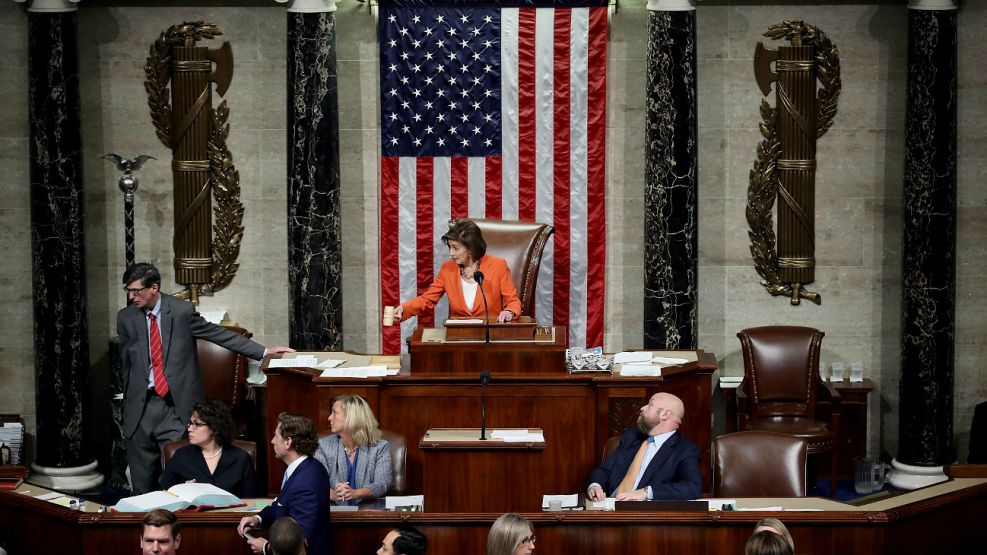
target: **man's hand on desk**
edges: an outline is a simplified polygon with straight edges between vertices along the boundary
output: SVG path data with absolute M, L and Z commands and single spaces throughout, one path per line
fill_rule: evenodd
M 272 346 L 267 348 L 266 354 L 276 354 L 291 353 L 296 350 L 289 347 L 281 346 Z
M 591 485 L 587 493 L 590 500 L 596 502 L 603 501 L 606 497 L 605 493 L 599 485 Z
M 639 489 L 633 491 L 616 494 L 615 501 L 643 501 L 647 500 L 647 493 L 645 489 Z

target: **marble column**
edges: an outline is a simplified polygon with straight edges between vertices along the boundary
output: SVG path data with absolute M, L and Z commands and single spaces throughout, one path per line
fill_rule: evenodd
M 341 285 L 342 263 L 340 213 L 339 123 L 336 57 L 335 0 L 292 0 L 288 3 L 287 48 L 287 143 L 289 314 L 289 344 L 298 350 L 337 350 L 342 348 L 342 294 Z
M 30 190 L 37 437 L 37 455 L 34 465 L 35 479 L 44 484 L 66 489 L 85 489 L 99 484 L 103 478 L 94 472 L 96 462 L 87 453 L 83 424 L 88 388 L 87 375 L 90 367 L 86 300 L 83 179 L 82 173 L 76 6 L 68 1 L 33 1 L 28 8 L 28 76 L 30 143 Z
M 697 343 L 698 236 L 697 159 L 697 83 L 696 14 L 693 0 L 650 0 L 647 60 L 644 228 L 644 348 L 685 349 L 695 348 Z
M 953 386 L 954 362 L 957 116 L 957 13 L 952 0 L 911 1 L 909 9 L 904 187 L 903 192 L 903 291 L 898 453 L 894 461 L 893 486 L 911 489 L 946 479 L 941 466 L 953 462 Z

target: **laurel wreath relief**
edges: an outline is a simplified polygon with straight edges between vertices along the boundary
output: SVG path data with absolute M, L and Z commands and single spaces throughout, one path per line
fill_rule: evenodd
M 762 137 L 756 148 L 755 160 L 749 176 L 748 201 L 745 214 L 749 225 L 750 249 L 756 271 L 761 278 L 761 283 L 771 295 L 792 296 L 792 286 L 781 281 L 778 274 L 778 266 L 772 211 L 779 186 L 776 165 L 781 153 L 781 146 L 776 125 L 777 110 L 762 99 L 760 107 L 761 122 L 759 126 Z M 838 49 L 820 29 L 800 21 L 786 21 L 770 27 L 763 36 L 774 39 L 801 40 L 802 45 L 816 46 L 817 78 L 821 85 L 817 93 L 817 107 L 816 132 L 817 138 L 823 136 L 829 129 L 836 114 L 841 85 L 839 55 Z M 802 289 L 798 295 L 818 304 L 822 302 L 819 294 Z
M 200 293 L 210 295 L 224 288 L 231 282 L 239 267 L 237 262 L 244 230 L 242 223 L 244 210 L 240 197 L 239 174 L 233 162 L 233 157 L 227 146 L 229 109 L 224 99 L 213 111 L 212 129 L 207 147 L 210 161 L 210 178 L 208 184 L 214 199 L 211 282 L 203 287 Z M 170 92 L 169 88 L 170 80 L 171 48 L 177 45 L 193 46 L 198 40 L 211 39 L 222 34 L 216 25 L 197 21 L 170 26 L 151 46 L 145 67 L 145 85 L 151 117 L 158 138 L 168 149 L 172 148 L 178 138 L 172 137 Z M 191 296 L 188 288 L 175 295 L 184 298 Z

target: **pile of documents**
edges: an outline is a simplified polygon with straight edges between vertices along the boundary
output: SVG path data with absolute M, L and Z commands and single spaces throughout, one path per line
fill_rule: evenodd
M 621 352 L 614 355 L 614 364 L 621 364 L 620 371 L 620 376 L 643 376 L 656 377 L 661 376 L 661 369 L 665 367 L 681 365 L 689 362 L 690 359 L 656 356 L 652 352 L 644 351 L 631 351 L 629 352 Z
M 23 424 L 19 422 L 5 422 L 0 429 L 0 444 L 9 448 L 9 460 L 2 461 L 2 465 L 18 465 L 21 461 L 21 450 L 23 442 L 24 430 Z M 0 448 L 5 454 L 7 449 Z

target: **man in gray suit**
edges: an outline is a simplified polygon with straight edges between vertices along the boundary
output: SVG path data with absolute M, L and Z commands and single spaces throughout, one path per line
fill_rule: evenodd
M 192 405 L 205 399 L 195 340 L 201 338 L 253 359 L 260 360 L 267 354 L 291 352 L 290 348 L 275 346 L 267 349 L 233 331 L 208 322 L 199 315 L 192 304 L 160 292 L 161 277 L 156 267 L 148 263 L 137 263 L 128 268 L 123 277 L 124 289 L 132 304 L 118 312 L 117 324 L 122 365 L 125 373 L 123 415 L 123 432 L 127 442 L 127 454 L 134 494 L 140 494 L 159 489 L 156 478 L 160 471 L 159 453 L 162 445 L 185 436 Z

